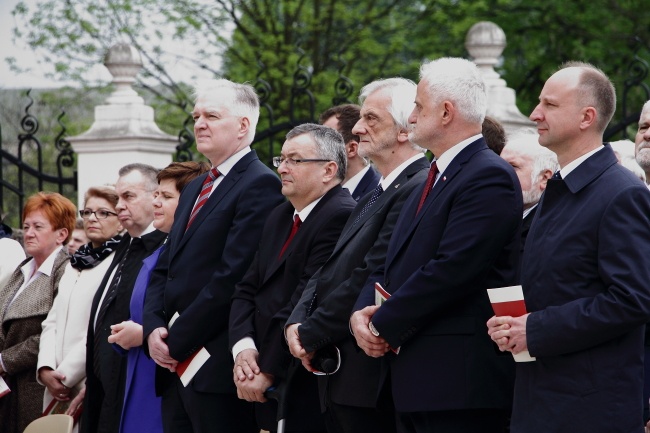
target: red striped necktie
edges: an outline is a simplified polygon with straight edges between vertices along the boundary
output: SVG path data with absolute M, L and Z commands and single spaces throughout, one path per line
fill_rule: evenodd
M 204 206 L 208 199 L 212 190 L 212 187 L 215 181 L 220 174 L 215 166 L 208 173 L 208 175 L 203 183 L 202 188 L 197 201 L 193 208 L 191 213 L 186 227 L 186 232 L 194 220 L 200 209 Z

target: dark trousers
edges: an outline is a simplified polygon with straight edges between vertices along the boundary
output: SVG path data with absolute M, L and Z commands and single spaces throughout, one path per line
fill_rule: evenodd
M 337 404 L 329 401 L 325 416 L 326 425 L 328 433 L 359 433 L 363 432 L 382 433 L 396 433 L 396 427 L 395 414 L 393 410 L 379 410 L 372 408 L 357 407 Z
M 508 415 L 507 411 L 495 409 L 470 409 L 466 410 L 435 411 L 429 412 L 397 412 L 398 433 L 474 433 L 478 432 L 485 433 L 503 433 L 506 431 Z
M 255 425 L 252 406 L 253 405 L 237 398 L 236 394 L 199 393 L 193 390 L 191 384 L 184 388 L 179 378 L 175 378 L 175 384 L 169 387 L 162 397 L 162 417 L 164 433 L 212 433 L 217 431 L 221 433 L 255 433 L 259 432 Z

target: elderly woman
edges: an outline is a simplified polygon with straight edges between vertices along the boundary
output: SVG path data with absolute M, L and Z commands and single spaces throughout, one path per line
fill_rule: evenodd
M 67 243 L 75 225 L 75 205 L 60 194 L 39 192 L 27 199 L 23 212 L 24 247 L 29 257 L 18 266 L 6 285 L 0 291 L 0 373 L 12 392 L 0 399 L 0 433 L 21 433 L 31 421 L 41 415 L 44 388 L 36 381 L 36 369 L 42 321 L 46 318 L 57 292 L 58 286 L 69 258 L 63 246 Z
M 145 260 L 135 283 L 130 305 L 131 320 L 111 326 L 112 334 L 109 338 L 109 342 L 119 345 L 121 349 L 128 350 L 127 378 L 122 416 L 120 424 L 120 433 L 162 433 L 161 401 L 155 394 L 155 362 L 146 357 L 141 347 L 143 343 L 142 319 L 146 288 L 153 270 L 160 254 L 167 245 L 163 245 Z M 159 184 L 154 200 L 154 227 L 168 234 L 174 221 L 174 216 L 181 191 L 190 181 L 209 170 L 210 166 L 203 162 L 174 162 L 160 172 L 157 177 Z
M 47 317 L 43 322 L 37 366 L 37 381 L 46 387 L 43 400 L 43 410 L 60 402 L 59 408 L 67 408 L 71 399 L 83 389 L 85 376 L 86 346 L 86 338 L 92 301 L 96 291 L 110 264 L 116 248 L 120 241 L 122 228 L 115 208 L 119 198 L 113 187 L 92 187 L 85 193 L 85 205 L 79 213 L 83 220 L 84 231 L 90 242 L 79 247 L 73 255 L 59 283 L 59 292 Z

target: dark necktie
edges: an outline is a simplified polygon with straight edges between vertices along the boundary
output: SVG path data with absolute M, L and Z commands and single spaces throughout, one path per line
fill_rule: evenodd
M 558 171 L 556 171 L 552 177 L 552 179 L 557 180 L 562 180 L 562 177 L 559 169 Z
M 362 217 L 370 208 L 377 200 L 384 191 L 380 182 L 375 189 L 374 189 L 370 199 L 364 206 L 353 222 L 353 226 L 357 224 Z
M 204 206 L 208 199 L 212 190 L 212 187 L 215 181 L 220 174 L 215 166 L 208 173 L 208 175 L 204 181 L 201 191 L 199 195 L 196 203 L 193 208 L 191 213 L 186 227 L 186 232 L 194 220 L 199 211 Z
M 425 186 L 420 199 L 416 213 L 416 215 L 419 213 L 425 201 L 433 187 L 437 174 L 439 173 L 436 161 L 433 161 L 431 165 L 429 173 L 426 181 Z
M 281 258 L 297 232 L 302 222 L 299 216 L 300 215 L 295 214 L 294 220 L 289 236 L 285 242 L 279 254 L 278 258 Z
M 104 320 L 109 307 L 116 296 L 118 286 L 121 280 L 123 267 L 127 261 L 130 252 L 138 245 L 142 243 L 141 238 L 133 238 L 124 256 L 117 265 L 113 278 L 99 308 L 99 310 L 95 324 L 94 341 L 94 360 L 93 365 L 95 374 L 99 379 L 100 375 L 100 353 L 99 349 L 101 344 L 109 344 L 103 339 L 101 330 L 104 326 Z M 107 324 L 108 327 L 113 324 Z

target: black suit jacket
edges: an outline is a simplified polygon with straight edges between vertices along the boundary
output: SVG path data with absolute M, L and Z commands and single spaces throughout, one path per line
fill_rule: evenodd
M 261 236 L 264 223 L 270 211 L 283 201 L 279 178 L 259 160 L 255 152 L 251 151 L 239 160 L 214 190 L 188 230 L 185 230 L 192 209 L 207 174 L 199 177 L 186 186 L 181 194 L 173 225 L 169 235 L 169 247 L 161 254 L 148 286 L 144 312 L 144 339 L 156 328 L 165 327 L 176 312 L 181 314 L 170 329 L 167 341 L 171 357 L 181 362 L 203 346 L 211 355 L 188 386 L 195 391 L 215 393 L 235 393 L 232 377 L 233 360 L 228 349 L 228 321 L 231 299 L 235 286 L 242 278 L 251 263 Z M 161 393 L 176 378 L 166 370 L 157 368 L 157 392 Z
M 404 412 L 510 407 L 513 389 L 514 363 L 511 356 L 502 356 L 487 334 L 485 323 L 493 314 L 485 289 L 516 284 L 523 200 L 520 186 L 512 167 L 490 150 L 482 138 L 465 147 L 443 172 L 417 215 L 416 211 L 422 191 L 421 187 L 415 191 L 404 206 L 388 248 L 385 263 L 369 279 L 355 308 L 374 304 L 374 284 L 377 280 L 392 295 L 373 316 L 372 321 L 379 333 L 394 348 L 401 347 L 399 355 L 387 354 L 384 358 L 389 362 L 393 395 L 396 410 Z
M 349 317 L 360 290 L 370 273 L 384 261 L 387 247 L 403 204 L 411 192 L 426 179 L 429 163 L 425 157 L 415 161 L 405 168 L 356 224 L 353 223 L 365 204 L 370 200 L 370 196 L 364 197 L 352 213 L 342 233 L 332 254 L 320 270 L 310 279 L 299 303 L 286 324 L 302 323 L 299 329 L 300 340 L 309 353 L 334 343 L 341 349 L 342 362 L 340 370 L 334 375 L 320 378 L 321 404 L 325 403 L 325 388 L 329 387 L 329 398 L 337 404 L 361 407 L 374 407 L 380 366 L 379 361 L 369 357 L 357 349 L 348 327 Z
M 370 165 L 369 169 L 366 173 L 362 178 L 355 189 L 351 194 L 355 201 L 359 202 L 358 201 L 367 194 L 375 189 L 378 184 L 381 177 L 380 173 L 376 171 L 372 165 Z
M 130 302 L 134 284 L 142 264 L 142 260 L 154 252 L 163 242 L 168 235 L 157 230 L 143 236 L 130 248 L 129 255 L 123 266 L 116 296 L 109 306 L 102 323 L 94 324 L 100 300 L 111 275 L 126 253 L 132 239 L 127 233 L 122 239 L 111 264 L 98 288 L 92 303 L 87 338 L 86 365 L 86 391 L 83 415 L 82 432 L 118 432 L 121 415 L 126 371 L 126 357 L 119 355 L 108 342 L 107 338 L 111 333 L 110 326 L 130 319 Z M 99 349 L 100 359 L 94 359 L 94 344 L 96 337 L 102 341 Z M 95 376 L 95 363 L 99 363 L 100 377 Z
M 356 203 L 347 191 L 338 184 L 324 195 L 303 223 L 282 257 L 277 258 L 287 238 L 292 226 L 294 207 L 287 201 L 273 210 L 266 222 L 258 251 L 244 278 L 236 287 L 230 314 L 230 347 L 246 336 L 253 338 L 260 354 L 258 359 L 261 371 L 274 375 L 276 384 L 285 378 L 292 359 L 283 342 L 283 327 L 311 275 L 325 262 L 334 247 L 342 229 Z M 290 399 L 287 417 L 287 429 L 292 430 L 324 430 L 324 426 L 319 417 L 318 395 L 316 377 L 301 367 L 297 370 L 291 381 L 288 395 L 301 397 Z M 256 404 L 256 416 L 260 428 L 276 430 L 276 404 Z

